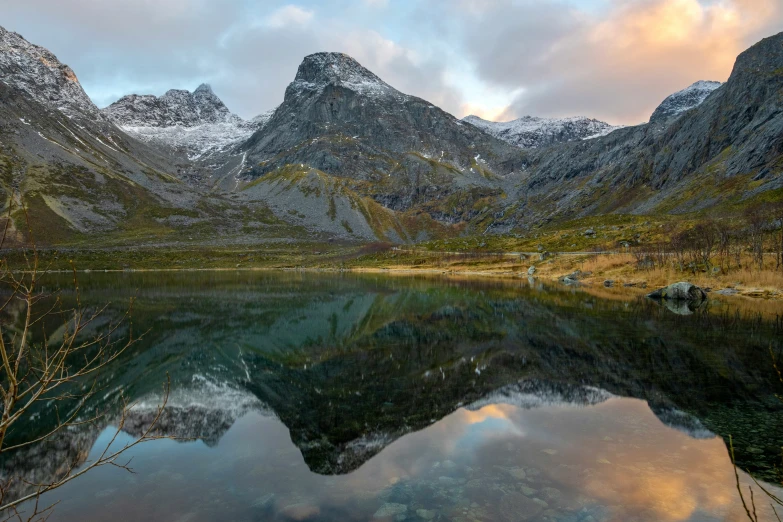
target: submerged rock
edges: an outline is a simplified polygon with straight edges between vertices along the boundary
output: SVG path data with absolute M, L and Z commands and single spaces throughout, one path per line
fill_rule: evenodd
M 581 270 L 577 270 L 569 275 L 564 276 L 559 279 L 560 282 L 567 285 L 572 286 L 578 285 L 580 280 L 592 275 L 592 272 L 582 272 Z
M 658 299 L 699 303 L 706 299 L 706 293 L 699 287 L 687 282 L 678 282 L 650 293 L 647 297 L 654 299 Z
M 434 510 L 418 509 L 416 512 L 419 517 L 424 520 L 430 520 L 434 519 L 437 514 L 438 513 Z
M 373 518 L 378 519 L 404 519 L 408 509 L 408 506 L 404 504 L 394 503 L 385 503 L 375 513 Z
M 539 513 L 545 509 L 546 504 L 538 499 L 531 499 L 517 492 L 510 492 L 502 497 L 500 504 L 500 513 L 504 520 L 511 522 L 517 522 L 521 520 L 533 520 Z

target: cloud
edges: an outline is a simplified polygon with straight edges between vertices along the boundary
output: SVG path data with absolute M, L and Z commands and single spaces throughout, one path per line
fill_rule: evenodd
M 384 8 L 388 6 L 388 0 L 362 0 L 364 4 L 370 7 L 377 8 Z
M 783 23 L 783 7 L 778 0 L 726 0 L 710 2 L 695 0 L 612 0 L 605 11 L 596 14 L 578 10 L 566 4 L 497 1 L 479 14 L 473 13 L 473 22 L 466 26 L 463 46 L 483 79 L 495 85 L 524 89 L 503 113 L 504 120 L 524 115 L 563 116 L 582 114 L 618 123 L 632 124 L 646 121 L 657 104 L 669 94 L 701 79 L 726 81 L 737 54 Z
M 459 117 L 471 113 L 493 118 L 510 118 L 530 114 L 542 116 L 588 115 L 616 123 L 643 122 L 665 96 L 700 79 L 726 80 L 737 53 L 783 26 L 783 4 L 778 0 L 575 0 L 395 0 L 392 10 L 387 0 L 262 0 L 251 2 L 244 0 L 137 0 L 130 2 L 110 2 L 103 0 L 0 0 L 4 26 L 53 51 L 62 61 L 72 66 L 88 93 L 102 107 L 131 92 L 161 94 L 171 88 L 191 89 L 207 81 L 233 111 L 247 118 L 278 105 L 303 56 L 318 51 L 346 51 L 399 90 L 427 99 Z
M 106 2 L 99 0 L 74 0 L 67 4 L 54 0 L 32 0 L 4 6 L 4 22 L 10 30 L 18 30 L 31 41 L 45 46 L 74 68 L 86 90 L 99 106 L 104 106 L 131 92 L 161 94 L 171 88 L 193 89 L 202 82 L 209 82 L 231 110 L 245 117 L 251 117 L 280 103 L 287 85 L 293 78 L 304 55 L 322 51 L 341 51 L 351 55 L 397 88 L 458 110 L 461 100 L 442 82 L 444 66 L 419 57 L 417 53 L 371 29 L 372 19 L 353 19 L 347 6 L 281 4 L 270 0 L 250 4 L 240 0 L 228 0 L 219 4 L 205 0 Z
M 287 5 L 278 9 L 269 15 L 265 20 L 265 25 L 274 28 L 284 28 L 292 25 L 305 26 L 313 19 L 314 12 L 295 5 Z

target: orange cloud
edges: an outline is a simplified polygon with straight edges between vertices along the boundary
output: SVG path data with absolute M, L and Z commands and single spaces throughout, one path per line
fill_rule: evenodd
M 535 113 L 546 115 L 560 116 L 586 113 L 616 123 L 634 124 L 645 121 L 664 97 L 699 80 L 727 80 L 737 55 L 762 38 L 780 30 L 783 19 L 783 3 L 779 0 L 720 0 L 708 3 L 703 0 L 614 0 L 600 19 L 584 16 L 578 30 L 571 31 L 549 45 L 546 57 L 533 73 L 523 71 L 525 92 L 506 110 L 506 117 Z

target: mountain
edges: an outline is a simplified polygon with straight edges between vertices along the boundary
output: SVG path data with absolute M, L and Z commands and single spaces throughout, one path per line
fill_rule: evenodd
M 650 119 L 651 122 L 664 121 L 677 116 L 700 105 L 710 94 L 721 86 L 722 82 L 712 81 L 698 81 L 688 87 L 669 96 L 656 108 Z
M 269 120 L 271 113 L 263 114 L 248 122 L 231 112 L 206 83 L 202 84 L 192 93 L 186 90 L 169 90 L 162 96 L 129 94 L 102 110 L 105 115 L 126 132 L 142 141 L 170 147 L 176 151 L 185 152 L 191 161 L 225 152 L 246 140 Z
M 0 190 L 27 204 L 40 231 L 35 237 L 45 245 L 88 241 L 92 244 L 242 244 L 251 242 L 317 240 L 410 242 L 463 235 L 518 233 L 545 223 L 612 213 L 663 214 L 692 212 L 752 198 L 783 187 L 783 119 L 780 102 L 783 34 L 768 38 L 741 54 L 727 83 L 706 94 L 715 84 L 702 81 L 665 101 L 648 124 L 611 130 L 607 124 L 582 118 L 551 120 L 528 118 L 506 123 L 486 122 L 472 116 L 463 122 L 426 101 L 399 91 L 344 53 L 317 53 L 304 58 L 277 109 L 246 122 L 231 112 L 206 84 L 193 91 L 172 90 L 160 97 L 129 95 L 100 112 L 85 94 L 72 70 L 47 51 L 2 28 L 0 38 Z M 18 213 L 12 223 L 12 237 L 20 240 L 26 235 Z
M 90 101 L 72 70 L 47 50 L 29 43 L 20 35 L 0 27 L 0 208 L 4 217 L 13 204 L 8 239 L 10 243 L 29 244 L 28 219 L 37 245 L 87 244 L 93 247 L 99 240 L 108 245 L 146 242 L 176 244 L 186 241 L 218 241 L 227 236 L 237 237 L 252 231 L 254 238 L 301 235 L 301 231 L 273 218 L 263 203 L 256 202 L 251 209 L 242 203 L 230 203 L 224 194 L 210 191 L 209 179 L 236 168 L 242 155 L 224 155 L 214 162 L 193 162 L 155 143 L 138 140 L 118 127 Z M 210 102 L 215 108 L 209 117 L 216 121 L 234 121 L 214 100 L 214 95 L 203 88 L 197 99 L 202 107 Z M 182 118 L 189 116 L 183 109 Z
M 612 213 L 639 214 L 675 214 L 697 211 L 724 204 L 730 200 L 740 202 L 783 187 L 783 33 L 761 41 L 740 55 L 727 82 L 715 90 L 698 106 L 669 121 L 654 120 L 647 124 L 617 130 L 602 138 L 562 144 L 546 149 L 537 149 L 528 154 L 527 175 L 516 197 L 524 200 L 512 208 L 506 207 L 505 217 L 496 230 L 510 230 L 522 223 L 549 221 Z
M 20 223 L 26 218 L 18 210 L 23 203 L 26 207 L 37 239 L 43 244 L 66 241 L 86 233 L 113 230 L 127 222 L 143 207 L 148 211 L 165 207 L 191 207 L 198 196 L 176 182 L 176 178 L 169 174 L 174 168 L 166 156 L 127 135 L 102 115 L 86 94 L 72 70 L 47 50 L 29 43 L 21 35 L 0 28 L 0 189 L 5 214 L 11 201 L 16 211 L 11 222 L 10 239 L 21 240 L 26 234 L 27 226 Z
M 292 83 L 287 87 L 283 102 L 263 129 L 256 133 L 243 147 L 253 161 L 264 162 L 264 166 L 253 170 L 248 177 L 255 178 L 286 164 L 304 162 L 315 168 L 331 174 L 340 172 L 340 176 L 372 181 L 401 168 L 409 175 L 414 173 L 421 162 L 430 159 L 446 164 L 468 176 L 479 155 L 488 169 L 509 170 L 505 163 L 517 153 L 505 144 L 464 123 L 424 100 L 399 92 L 347 55 L 339 53 L 317 53 L 304 58 Z
M 584 117 L 575 117 L 558 119 L 527 116 L 508 122 L 495 122 L 486 120 L 474 115 L 466 117 L 462 120 L 481 129 L 491 135 L 512 145 L 523 148 L 538 148 L 571 141 L 595 138 L 605 135 L 620 127 L 611 125 L 601 121 Z
M 502 190 L 497 181 L 521 165 L 519 151 L 419 98 L 401 93 L 347 55 L 339 53 L 317 53 L 304 58 L 292 83 L 287 87 L 283 101 L 266 124 L 239 148 L 246 156 L 246 167 L 222 184 L 226 190 L 236 189 L 245 201 L 266 201 L 279 217 L 289 219 L 309 230 L 320 230 L 350 239 L 381 239 L 400 242 L 453 233 L 450 227 L 475 216 L 477 200 L 500 197 Z M 464 201 L 465 205 L 456 206 L 448 203 L 450 196 Z
M 88 117 L 101 119 L 97 108 L 83 90 L 73 70 L 58 60 L 54 54 L 42 47 L 29 43 L 20 35 L 0 27 L 0 70 L 3 74 L 0 80 L 11 88 L 22 92 L 46 108 L 60 111 L 70 117 Z

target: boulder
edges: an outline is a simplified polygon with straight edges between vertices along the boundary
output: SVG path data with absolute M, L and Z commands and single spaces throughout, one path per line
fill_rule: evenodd
M 579 286 L 579 275 L 578 271 L 576 272 L 559 278 L 559 282 L 568 286 Z
M 650 293 L 647 297 L 654 299 L 658 299 L 678 301 L 697 302 L 702 302 L 707 298 L 706 293 L 699 287 L 687 282 L 678 282 Z

